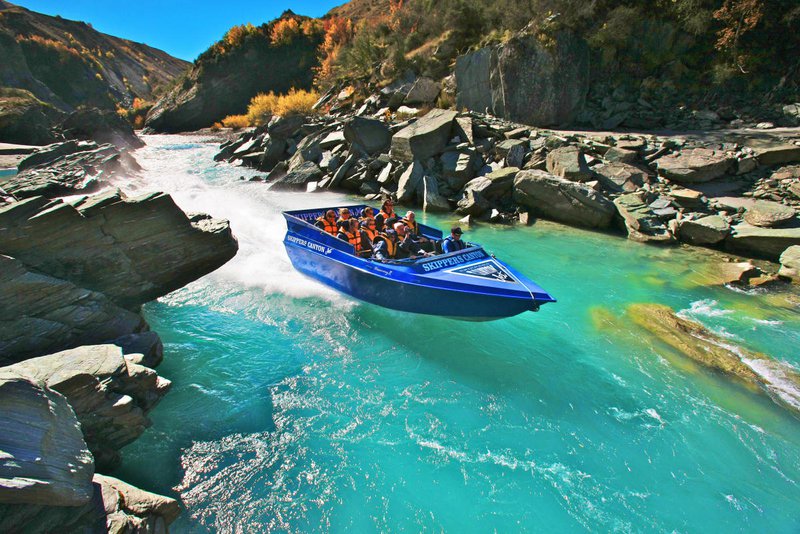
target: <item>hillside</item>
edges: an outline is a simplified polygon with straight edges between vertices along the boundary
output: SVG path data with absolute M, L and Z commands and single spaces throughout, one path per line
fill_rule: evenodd
M 259 26 L 248 24 L 233 27 L 216 43 L 198 57 L 190 72 L 167 94 L 158 101 L 147 116 L 146 126 L 154 131 L 173 132 L 193 130 L 209 126 L 229 115 L 241 114 L 245 112 L 252 97 L 261 92 L 286 93 L 290 88 L 306 89 L 311 87 L 318 64 L 318 49 L 322 42 L 323 26 L 320 21 L 286 11 L 277 19 Z
M 70 111 L 79 106 L 87 106 L 114 110 L 117 106 L 130 107 L 135 99 L 152 100 L 156 91 L 187 70 L 190 64 L 149 46 L 104 34 L 93 29 L 89 24 L 36 13 L 10 3 L 0 0 L 0 82 L 0 86 L 30 91 L 36 98 L 63 111 Z

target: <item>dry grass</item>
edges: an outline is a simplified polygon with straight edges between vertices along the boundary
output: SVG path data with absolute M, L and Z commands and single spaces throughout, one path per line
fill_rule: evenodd
M 236 130 L 249 127 L 250 125 L 247 115 L 229 115 L 222 119 L 222 125 L 227 128 L 231 128 Z
M 259 126 L 268 122 L 273 115 L 285 116 L 295 114 L 309 114 L 313 112 L 312 107 L 319 98 L 319 94 L 313 91 L 292 89 L 285 95 L 277 95 L 273 92 L 265 94 L 261 93 L 257 95 L 251 100 L 246 117 L 251 125 Z

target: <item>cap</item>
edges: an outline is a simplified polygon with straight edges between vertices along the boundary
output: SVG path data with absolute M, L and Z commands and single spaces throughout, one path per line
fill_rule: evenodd
M 452 227 L 451 229 L 451 233 L 458 234 L 463 234 L 463 233 L 460 227 Z

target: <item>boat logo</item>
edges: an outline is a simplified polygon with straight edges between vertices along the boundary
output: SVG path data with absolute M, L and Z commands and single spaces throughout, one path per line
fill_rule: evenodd
M 488 278 L 503 282 L 517 283 L 513 276 L 502 267 L 493 261 L 487 261 L 455 269 L 453 269 L 449 272 L 470 276 L 484 278 Z
M 287 235 L 286 240 L 296 244 L 324 254 L 329 255 L 333 251 L 333 247 L 326 246 L 291 235 Z

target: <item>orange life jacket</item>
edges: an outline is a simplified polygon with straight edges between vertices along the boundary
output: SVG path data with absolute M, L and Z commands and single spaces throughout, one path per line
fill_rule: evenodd
M 400 220 L 402 222 L 408 226 L 410 230 L 412 235 L 417 236 L 419 236 L 419 229 L 418 224 L 416 220 L 412 221 L 408 219 L 404 218 Z
M 378 234 L 376 230 L 371 230 L 367 227 L 366 227 L 361 231 L 366 233 L 368 237 L 370 244 L 374 243 L 375 238 Z
M 324 231 L 336 237 L 338 233 L 338 227 L 335 222 L 331 222 L 323 216 L 317 219 L 317 222 L 322 222 Z
M 355 234 L 342 230 L 341 233 L 347 236 L 347 241 L 355 247 L 355 251 L 358 252 L 361 250 L 361 240 L 360 235 Z

